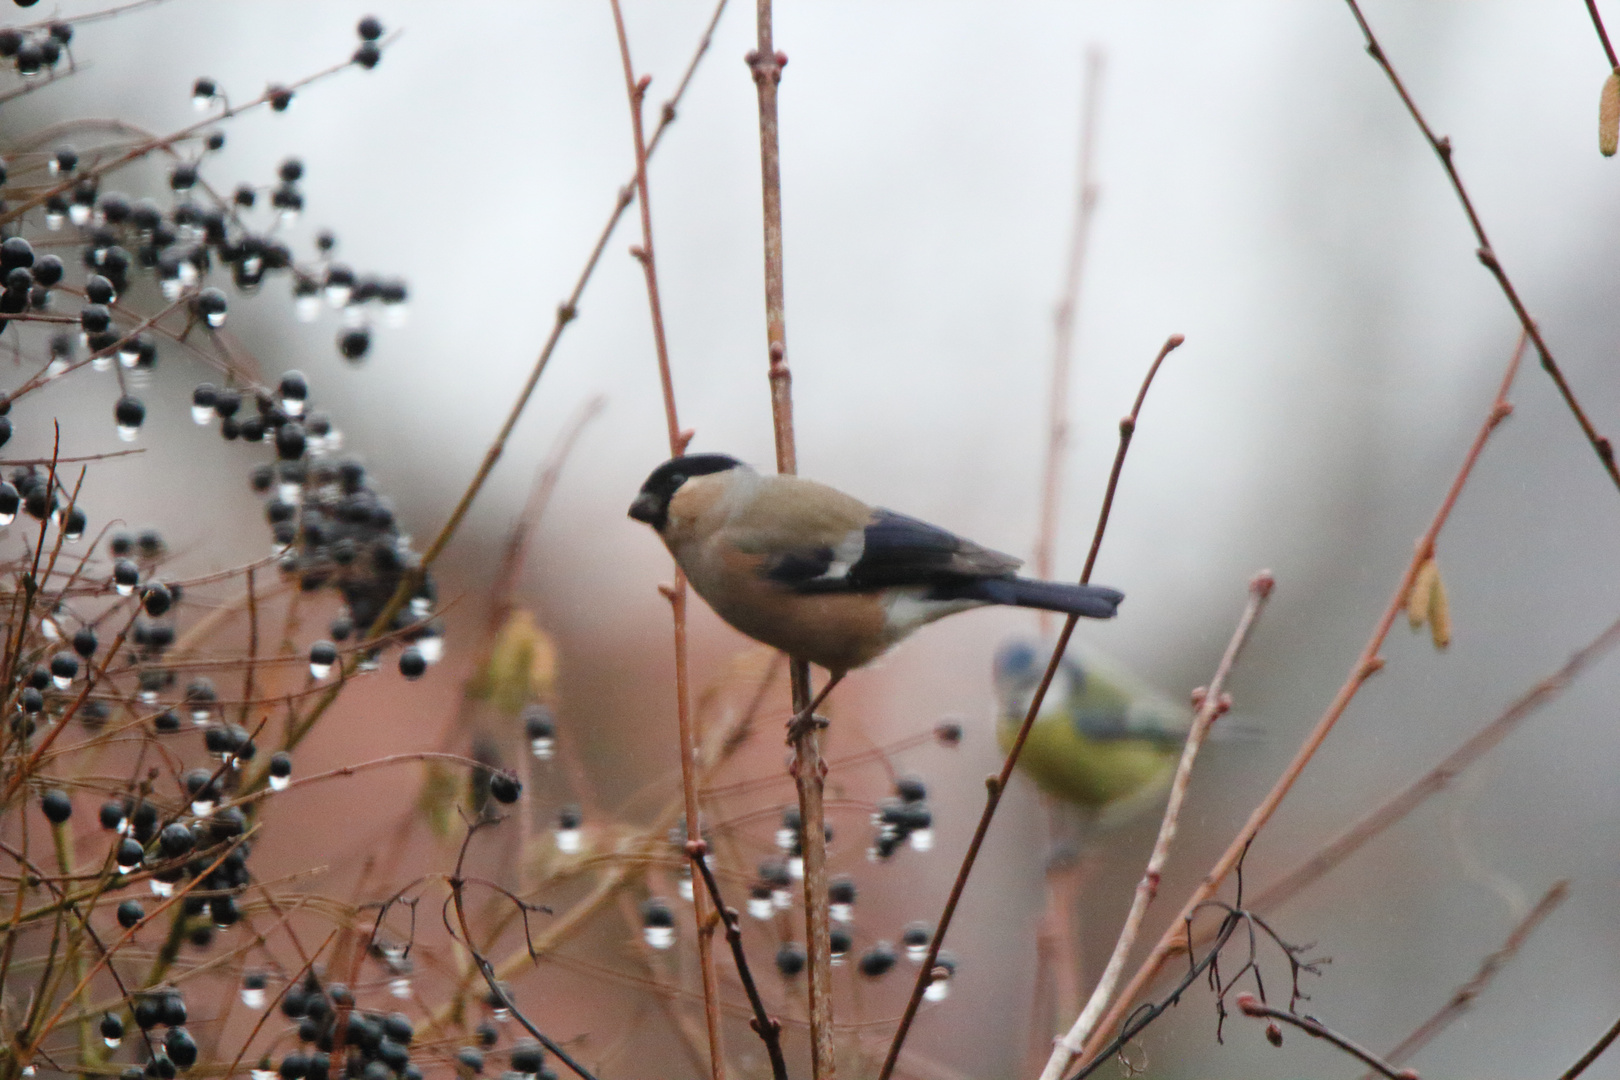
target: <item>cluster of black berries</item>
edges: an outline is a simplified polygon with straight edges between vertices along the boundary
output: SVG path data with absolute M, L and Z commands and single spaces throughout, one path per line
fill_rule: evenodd
M 278 461 L 257 466 L 249 477 L 254 490 L 265 498 L 265 511 L 283 572 L 297 579 L 305 592 L 336 587 L 347 605 L 329 629 L 337 643 L 368 632 L 419 558 L 400 529 L 389 500 L 371 487 L 365 467 L 357 460 L 339 455 L 341 436 L 324 414 L 307 411 L 309 384 L 300 372 L 285 373 L 274 395 L 261 392 L 252 396 L 253 411 L 243 418 L 245 398 L 240 390 L 201 384 L 193 393 L 193 418 L 204 425 L 217 418 L 226 437 L 274 444 Z M 429 619 L 437 599 L 435 581 L 426 573 L 388 629 L 404 632 L 406 644 L 399 661 L 402 674 L 418 678 L 442 653 L 442 626 Z M 310 648 L 311 674 L 323 679 L 338 659 L 335 644 L 323 640 Z
M 65 22 L 52 22 L 48 26 L 29 31 L 12 28 L 0 29 L 0 57 L 11 60 L 20 75 L 31 77 L 52 69 L 63 59 L 64 53 L 73 36 L 72 26 Z
M 932 814 L 928 804 L 926 784 L 916 776 L 902 776 L 896 780 L 894 794 L 880 802 L 871 819 L 877 832 L 868 854 L 873 861 L 887 860 L 907 841 L 913 849 L 920 852 L 930 851 L 933 845 Z

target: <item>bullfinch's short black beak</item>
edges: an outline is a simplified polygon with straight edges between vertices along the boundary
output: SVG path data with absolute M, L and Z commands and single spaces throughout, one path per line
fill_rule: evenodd
M 650 525 L 656 522 L 660 515 L 659 499 L 650 492 L 641 492 L 632 503 L 628 512 L 629 517 Z

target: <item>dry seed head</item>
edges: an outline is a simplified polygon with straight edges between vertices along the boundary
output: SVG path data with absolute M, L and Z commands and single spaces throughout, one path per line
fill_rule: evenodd
M 1431 606 L 1430 595 L 1433 582 L 1438 574 L 1437 563 L 1431 555 L 1420 564 L 1407 597 L 1407 615 L 1411 629 L 1415 631 L 1423 626 L 1428 617 Z
M 1432 575 L 1428 598 L 1428 619 L 1433 643 L 1436 648 L 1443 650 L 1450 645 L 1452 633 L 1452 625 L 1448 601 L 1443 583 L 1432 558 L 1428 564 L 1436 569 Z
M 1620 146 L 1620 68 L 1609 74 L 1604 82 L 1600 98 L 1599 133 L 1599 150 L 1605 157 L 1614 156 Z

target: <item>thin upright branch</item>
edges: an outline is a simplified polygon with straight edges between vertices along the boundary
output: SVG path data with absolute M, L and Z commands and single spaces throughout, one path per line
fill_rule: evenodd
M 1384 1056 L 1384 1060 L 1398 1066 L 1424 1046 L 1443 1030 L 1466 1013 L 1502 967 L 1512 960 L 1528 938 L 1569 895 L 1569 881 L 1563 880 L 1554 884 L 1512 930 L 1500 948 L 1487 956 L 1474 976 L 1454 991 L 1443 1008 L 1423 1023 L 1409 1036 Z
M 940 949 L 999 804 L 1079 619 L 1071 614 L 1066 620 L 1022 722 L 998 774 L 986 779 L 987 799 L 954 881 L 878 1078 L 889 1080 L 927 988 L 933 979 Z M 1098 555 L 1125 460 L 1144 402 L 1155 376 L 1167 355 L 1185 341 L 1180 334 L 1170 336 L 1150 366 L 1129 413 L 1119 424 L 1120 438 L 1091 544 L 1079 583 L 1088 584 Z
M 753 1012 L 751 1026 L 765 1044 L 770 1061 L 774 1080 L 787 1080 L 788 1075 L 780 1040 L 781 1023 L 769 1014 L 758 991 L 741 939 L 740 920 L 736 910 L 727 906 L 721 896 L 718 883 L 707 859 L 708 844 L 701 840 L 687 842 L 686 848 L 689 859 L 704 883 L 708 894 L 723 921 L 726 937 L 741 981 Z
M 1241 860 L 1256 835 L 1270 819 L 1365 682 L 1384 666 L 1380 654 L 1384 641 L 1404 607 L 1420 567 L 1434 555 L 1435 542 L 1492 433 L 1513 411 L 1507 397 L 1526 347 L 1526 336 L 1522 332 L 1495 396 L 1460 466 L 1427 529 L 1416 542 L 1414 551 L 1370 637 L 1338 692 L 1274 785 L 1188 899 L 1176 923 L 1167 929 L 1087 1042 L 1083 1057 L 1094 1060 L 1109 1030 L 1113 1029 L 1178 946 L 1176 926 L 1208 901 Z
M 1362 12 L 1357 0 L 1345 0 L 1365 38 L 1367 52 L 1383 70 L 1444 169 L 1461 204 L 1477 242 L 1477 258 L 1490 271 L 1536 349 L 1542 367 L 1552 380 L 1614 485 L 1620 489 L 1620 471 L 1611 441 L 1599 433 L 1579 402 L 1496 254 L 1453 160 L 1453 148 L 1448 136 L 1436 136 L 1405 87 Z
M 1095 47 L 1087 52 L 1084 82 L 1078 175 L 1078 195 L 1062 290 L 1053 315 L 1054 328 L 1052 372 L 1048 400 L 1048 436 L 1043 472 L 1040 521 L 1033 556 L 1033 572 L 1038 578 L 1049 579 L 1053 576 L 1053 556 L 1061 498 L 1062 476 L 1070 437 L 1069 392 L 1074 329 L 1094 213 L 1100 190 L 1093 177 L 1095 134 L 1105 55 Z M 1047 612 L 1042 615 L 1044 629 Z
M 578 306 L 585 289 L 620 218 L 635 197 L 635 181 L 633 177 L 619 192 L 615 204 L 570 293 L 558 307 L 551 330 L 530 373 L 462 497 L 422 558 L 424 567 L 432 563 L 448 543 L 504 451 L 507 441 L 521 416 L 566 327 L 578 315 Z M 679 103 L 699 62 L 709 48 L 714 28 L 728 0 L 719 1 L 675 94 L 661 108 L 659 122 L 644 151 L 649 159 L 654 153 L 667 126 L 674 121 Z
M 1158 835 L 1112 954 L 1091 997 L 1066 1034 L 1057 1042 L 1042 1074 L 1042 1080 L 1060 1080 L 1081 1051 L 1112 996 L 1140 930 L 1148 908 L 1156 896 L 1178 824 L 1193 766 L 1211 724 L 1230 707 L 1224 687 L 1238 656 L 1273 589 L 1274 578 L 1264 570 L 1251 580 L 1247 605 L 1212 678 L 1202 697 L 1177 765 Z
M 619 0 L 610 0 L 624 73 L 630 111 L 636 168 L 635 182 L 640 212 L 642 243 L 631 251 L 644 271 L 671 458 L 682 454 L 691 435 L 680 428 L 658 282 L 647 173 L 647 149 L 643 128 L 642 108 L 651 76 L 636 77 L 629 49 L 628 37 Z M 701 840 L 701 827 L 696 770 L 696 739 L 692 728 L 686 618 L 688 592 L 685 576 L 677 565 L 672 585 L 662 590 L 672 607 L 677 717 L 686 834 L 689 843 Z M 694 914 L 712 1080 L 724 1080 L 724 1067 L 719 994 L 712 949 L 712 926 L 705 896 L 694 893 Z
M 756 47 L 745 56 L 757 89 L 761 156 L 763 251 L 768 370 L 776 459 L 779 474 L 796 474 L 796 447 L 793 414 L 791 370 L 787 360 L 778 101 L 778 90 L 787 57 L 773 46 L 773 0 L 756 0 Z M 821 756 L 819 731 L 813 721 L 794 725 L 792 769 L 799 797 L 808 970 L 809 1014 L 813 1080 L 832 1080 L 836 1073 L 831 982 L 831 932 L 827 893 L 824 788 L 826 765 Z M 812 706 L 809 664 L 797 658 L 789 663 L 793 714 L 798 717 Z

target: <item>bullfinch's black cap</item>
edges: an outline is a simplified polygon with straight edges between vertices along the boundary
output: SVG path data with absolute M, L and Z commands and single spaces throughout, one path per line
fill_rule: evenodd
M 678 489 L 690 478 L 724 472 L 742 465 L 740 461 L 727 455 L 715 453 L 706 453 L 676 457 L 658 466 L 645 481 L 628 512 L 630 517 L 648 524 L 657 530 L 662 530 L 667 521 L 669 503 Z

